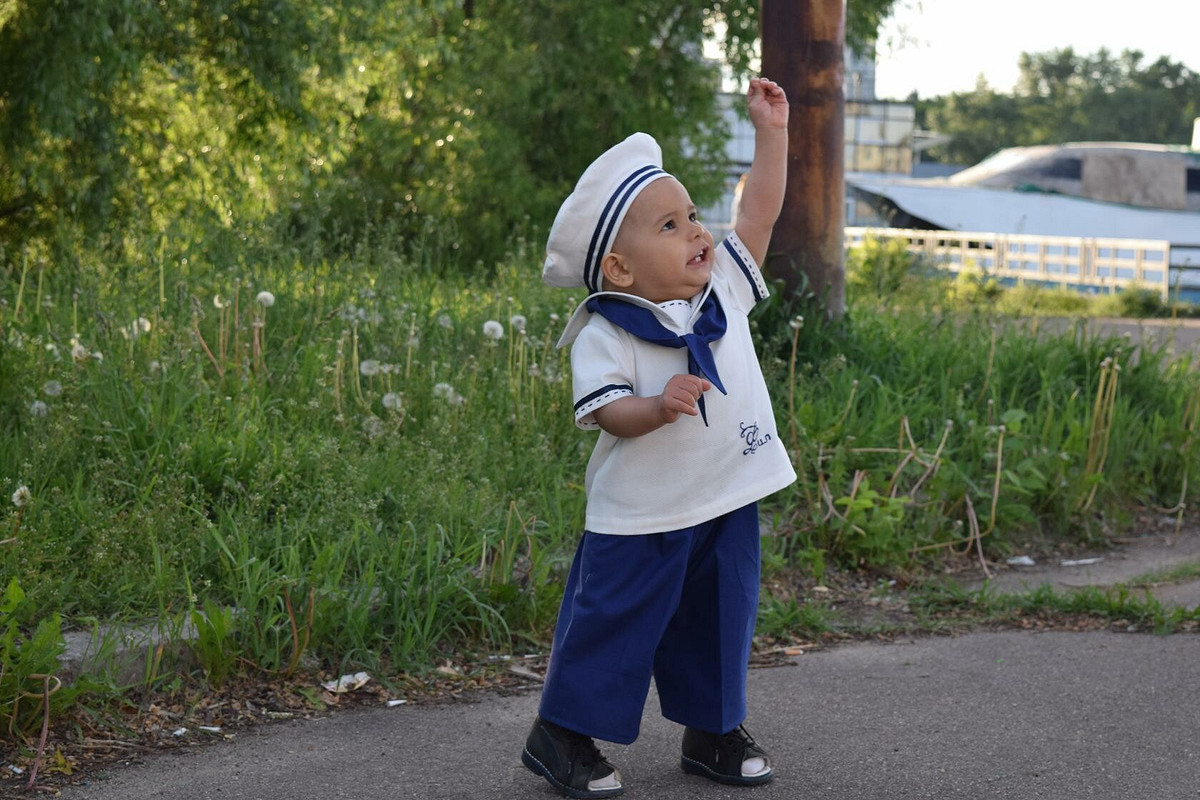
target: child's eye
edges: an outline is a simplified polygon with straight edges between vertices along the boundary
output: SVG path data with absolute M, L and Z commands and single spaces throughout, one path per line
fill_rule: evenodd
M 692 222 L 699 222 L 698 212 L 691 212 L 688 219 Z
M 662 230 L 671 230 L 676 227 L 674 221 L 667 221 L 663 226 Z

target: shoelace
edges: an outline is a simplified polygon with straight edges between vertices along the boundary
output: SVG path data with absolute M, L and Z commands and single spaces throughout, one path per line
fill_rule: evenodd
M 575 760 L 577 755 L 580 763 L 585 767 L 589 769 L 599 764 L 603 759 L 602 755 L 591 738 L 574 732 L 568 732 L 568 739 L 570 747 L 571 760 Z
M 756 746 L 754 739 L 741 725 L 727 733 L 722 735 L 722 740 L 723 748 L 728 752 L 732 752 L 738 749 L 744 749 L 748 746 Z

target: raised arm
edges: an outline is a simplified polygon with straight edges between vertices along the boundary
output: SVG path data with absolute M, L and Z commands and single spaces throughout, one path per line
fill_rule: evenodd
M 748 94 L 748 108 L 750 118 L 755 128 L 755 146 L 753 160 L 743 188 L 735 230 L 757 263 L 762 264 L 766 256 L 772 230 L 781 210 L 785 192 L 788 149 L 788 136 L 787 127 L 789 106 L 785 93 L 778 84 L 763 78 L 751 78 Z

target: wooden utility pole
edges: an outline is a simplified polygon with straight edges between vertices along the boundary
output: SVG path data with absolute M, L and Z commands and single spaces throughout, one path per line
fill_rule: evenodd
M 773 232 L 768 268 L 771 275 L 784 278 L 789 292 L 811 291 L 831 317 L 840 317 L 845 311 L 844 246 L 844 70 L 845 12 L 843 0 L 761 0 L 762 74 L 782 85 L 790 101 L 788 182 L 782 212 Z

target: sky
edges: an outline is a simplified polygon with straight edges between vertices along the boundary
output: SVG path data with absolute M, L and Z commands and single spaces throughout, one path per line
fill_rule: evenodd
M 1200 0 L 934 0 L 898 0 L 894 12 L 880 31 L 876 75 L 876 97 L 901 101 L 914 89 L 923 97 L 972 90 L 980 73 L 995 90 L 1010 93 L 1017 79 L 1019 54 L 1073 47 L 1077 53 L 1092 54 L 1105 46 L 1115 55 L 1128 48 L 1144 51 L 1147 63 L 1162 55 L 1200 72 Z

